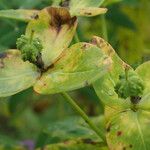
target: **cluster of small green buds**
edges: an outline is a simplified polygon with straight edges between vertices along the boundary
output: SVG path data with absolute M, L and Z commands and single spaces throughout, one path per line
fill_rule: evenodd
M 25 35 L 21 35 L 21 37 L 17 39 L 17 44 L 16 42 L 17 48 L 18 49 L 20 50 L 22 55 L 22 59 L 25 61 L 27 61 L 27 60 L 33 63 L 36 63 L 37 62 L 37 58 L 41 55 L 41 50 L 42 52 L 43 47 L 40 40 L 37 38 L 33 38 L 33 33 L 32 33 L 30 38 L 26 37 Z
M 133 97 L 137 97 L 142 95 L 143 93 L 144 87 L 143 82 L 136 72 L 130 69 L 126 71 L 125 72 L 125 73 L 121 75 L 120 74 L 119 80 L 115 87 L 115 90 L 119 97 L 126 99 L 126 98 L 131 97 L 131 98 Z

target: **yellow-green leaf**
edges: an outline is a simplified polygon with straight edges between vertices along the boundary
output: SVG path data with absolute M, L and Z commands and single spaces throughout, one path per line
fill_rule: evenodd
M 120 111 L 113 109 L 109 107 L 106 107 L 105 110 L 105 116 L 107 121 L 106 124 L 107 124 L 106 128 L 107 132 L 106 136 L 108 145 L 110 150 L 124 150 L 122 149 L 131 150 L 129 149 L 136 150 L 149 150 L 150 148 L 150 134 L 149 129 L 150 119 L 150 109 L 149 111 L 141 110 L 140 109 L 137 111 L 136 112 L 130 109 L 126 109 L 122 111 Z
M 101 49 L 94 45 L 87 43 L 77 43 L 70 48 L 63 52 L 63 54 L 61 55 L 59 60 L 45 73 L 42 76 L 35 85 L 34 88 L 36 92 L 43 94 L 50 94 L 57 93 L 65 91 L 69 91 L 77 89 L 88 85 L 92 83 L 99 78 L 105 74 L 110 68 L 111 63 L 111 59 L 107 57 L 103 53 Z
M 77 20 L 76 17 L 71 17 L 69 13 L 68 9 L 64 8 L 53 7 L 49 7 L 42 10 L 41 10 L 36 19 L 32 20 L 29 24 L 26 31 L 26 35 L 29 36 L 30 36 L 32 32 L 34 32 L 34 36 L 40 39 L 42 43 L 43 47 L 42 54 L 42 59 L 46 68 L 56 61 L 57 60 L 59 55 L 68 47 L 74 35 L 76 28 L 77 24 Z
M 79 9 L 77 14 L 75 15 L 78 16 L 85 16 L 90 17 L 98 15 L 103 14 L 107 12 L 107 9 L 105 8 L 98 8 L 90 7 L 86 7 L 88 8 L 83 8 Z
M 119 95 L 115 92 L 114 87 L 118 81 L 119 79 L 119 75 L 123 73 L 124 72 L 124 68 L 125 64 L 119 57 L 109 43 L 107 43 L 104 39 L 95 36 L 92 41 L 92 43 L 96 45 L 102 49 L 104 53 L 112 58 L 112 68 L 110 72 L 109 72 L 103 77 L 95 82 L 94 83 L 93 85 L 96 92 L 99 97 L 105 105 L 109 105 L 111 107 L 119 109 L 126 107 L 128 108 L 129 106 L 129 104 L 125 101 L 123 99 L 119 99 L 118 96 Z
M 107 55 L 111 56 L 113 63 L 112 70 L 105 75 L 102 80 L 99 80 L 94 83 L 94 88 L 97 94 L 101 100 L 102 100 L 105 105 L 106 130 L 107 131 L 106 136 L 107 142 L 110 150 L 124 150 L 122 149 L 131 150 L 129 149 L 136 150 L 146 150 L 150 149 L 150 144 L 149 146 L 150 140 L 150 132 L 146 132 L 149 130 L 150 119 L 150 105 L 149 100 L 150 102 L 150 96 L 147 87 L 150 85 L 147 83 L 150 76 L 149 71 L 147 71 L 148 65 L 150 63 L 146 63 L 140 66 L 136 71 L 139 75 L 146 83 L 145 91 L 142 96 L 141 94 L 141 100 L 137 103 L 139 104 L 132 104 L 130 100 L 130 97 L 126 99 L 119 98 L 114 88 L 119 78 L 119 75 L 123 73 L 124 71 L 124 67 L 127 66 L 117 55 L 110 45 L 102 39 L 97 37 L 96 36 L 93 40 L 93 44 L 94 43 L 100 47 Z
M 146 88 L 144 89 L 147 90 L 149 90 L 150 92 L 150 61 L 149 61 L 147 62 L 146 62 L 139 66 L 136 70 L 136 71 L 142 79 L 144 82 Z M 144 91 L 146 92 L 148 91 Z
M 0 10 L 0 18 L 7 18 L 17 20 L 23 21 L 27 22 L 35 18 L 36 18 L 37 14 L 38 14 L 38 10 L 31 10 L 19 9 L 13 10 L 15 9 L 12 9 L 8 10 Z
M 81 1 L 75 0 L 70 0 L 72 1 L 68 2 L 69 3 L 68 6 L 70 8 L 70 12 L 72 16 L 95 16 L 101 14 L 103 14 L 107 12 L 107 9 L 105 8 L 99 8 L 99 7 L 101 4 L 102 3 L 101 0 L 79 0 Z
M 144 92 L 144 96 L 138 106 L 138 107 L 143 109 L 146 110 L 150 110 L 150 68 L 149 70 L 150 66 L 150 61 L 146 62 L 139 66 L 136 70 L 136 71 L 144 82 L 145 87 Z
M 20 56 L 20 51 L 16 50 L 10 50 L 5 53 L 1 54 L 0 55 L 0 97 L 4 97 L 12 95 L 17 93 L 32 86 L 35 82 L 39 76 L 36 66 L 28 62 L 23 62 Z
M 45 146 L 44 150 L 92 150 L 90 149 L 97 150 L 108 150 L 108 147 L 104 145 L 105 144 L 99 142 L 95 142 L 91 140 L 91 141 L 87 139 L 82 139 L 84 140 L 70 140 L 63 143 L 62 141 L 62 143 L 50 144 L 46 146 Z M 39 149 L 41 148 L 37 149 L 37 150 L 41 150 Z

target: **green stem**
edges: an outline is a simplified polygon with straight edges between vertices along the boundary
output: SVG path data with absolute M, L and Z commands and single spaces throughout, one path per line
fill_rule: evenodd
M 76 31 L 74 38 L 74 39 L 76 43 L 80 42 L 79 37 L 77 32 Z
M 72 106 L 74 110 L 80 114 L 80 115 L 91 128 L 102 140 L 103 138 L 104 143 L 105 142 L 105 138 L 104 135 L 100 129 L 99 131 L 99 128 L 93 124 L 93 123 L 85 113 L 76 103 L 67 93 L 64 92 L 62 93 L 61 94 L 68 103 Z
M 34 33 L 33 29 L 31 32 L 30 39 L 29 43 L 30 42 L 31 45 L 33 39 Z
M 130 68 L 128 65 L 125 65 L 125 72 L 126 82 L 128 79 L 128 72 Z
M 105 0 L 101 0 L 99 7 L 103 5 L 101 4 L 103 4 Z
M 107 42 L 108 40 L 108 35 L 107 30 L 107 26 L 106 22 L 105 15 L 103 15 L 101 16 L 102 24 L 102 29 L 103 37 Z

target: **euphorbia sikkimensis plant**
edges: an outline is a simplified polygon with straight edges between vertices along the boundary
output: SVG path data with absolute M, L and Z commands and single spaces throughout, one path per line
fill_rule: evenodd
M 42 94 L 52 94 L 76 89 L 82 87 L 86 86 L 91 83 L 97 79 L 107 71 L 111 63 L 102 52 L 99 48 L 91 44 L 87 43 L 78 43 L 68 48 L 76 30 L 77 24 L 77 16 L 86 15 L 92 16 L 104 13 L 108 10 L 104 8 L 95 8 L 100 4 L 99 0 L 94 2 L 90 1 L 81 0 L 80 2 L 81 6 L 77 1 L 61 1 L 56 4 L 61 5 L 68 4 L 67 8 L 63 7 L 48 7 L 42 10 L 8 10 L 0 11 L 0 17 L 10 18 L 14 19 L 18 19 L 24 21 L 29 22 L 26 30 L 25 35 L 21 36 L 17 41 L 17 46 L 18 50 L 9 50 L 8 55 L 6 51 L 6 53 L 2 55 L 1 62 L 2 70 L 0 76 L 3 86 L 0 91 L 0 96 L 9 96 L 27 88 L 34 85 L 35 91 Z M 16 63 L 14 64 L 14 59 L 21 64 Z M 14 67 L 11 71 L 10 63 Z M 27 66 L 26 70 L 23 70 L 24 66 Z M 14 74 L 13 69 L 17 69 Z M 5 69 L 9 67 L 9 71 Z M 6 81 L 6 76 L 8 76 Z
M 1 54 L 0 61 L 0 97 L 10 96 L 32 86 L 37 93 L 44 94 L 51 94 L 63 92 L 72 90 L 87 86 L 95 81 L 108 72 L 111 66 L 111 58 L 106 56 L 101 49 L 94 45 L 90 43 L 82 42 L 77 43 L 68 48 L 76 30 L 77 24 L 77 17 L 70 15 L 68 8 L 60 7 L 47 7 L 40 11 L 13 10 L 3 11 L 0 12 L 1 17 L 6 17 L 16 19 L 18 14 L 20 20 L 29 21 L 28 25 L 26 29 L 25 35 L 22 35 L 17 41 L 17 49 L 13 50 L 9 50 Z M 101 137 L 104 138 L 101 131 L 95 126 L 81 109 L 66 93 L 62 93 L 62 94 L 74 108 L 97 134 Z M 103 12 L 100 11 L 94 15 L 96 15 Z M 91 10 L 93 14 L 93 9 Z
M 105 143 L 105 139 L 110 150 L 125 150 L 129 149 L 138 150 L 146 150 L 150 149 L 150 132 L 148 132 L 150 121 L 150 85 L 149 81 L 150 77 L 150 62 L 148 61 L 141 65 L 135 70 L 129 65 L 122 61 L 110 45 L 100 37 L 94 36 L 92 42 L 80 42 L 69 46 L 76 31 L 77 23 L 77 16 L 94 16 L 106 12 L 107 9 L 98 7 L 104 1 L 96 0 L 65 0 L 61 1 L 59 0 L 54 2 L 52 7 L 47 7 L 41 10 L 10 10 L 0 11 L 0 17 L 16 19 L 28 22 L 25 34 L 18 38 L 17 43 L 17 49 L 9 50 L 4 53 L 0 54 L 0 97 L 10 96 L 32 86 L 37 93 L 42 94 L 50 94 L 61 93 L 82 117 Z M 106 124 L 104 133 L 92 123 L 86 115 L 74 101 L 64 92 L 73 90 L 93 84 L 93 86 L 97 94 L 102 101 L 105 107 L 105 120 Z
M 111 63 L 106 55 L 96 46 L 89 43 L 82 42 L 71 46 L 69 49 L 68 47 L 74 35 L 76 29 L 77 23 L 77 17 L 71 17 L 67 9 L 66 8 L 48 7 L 38 12 L 34 18 L 28 24 L 25 35 L 17 40 L 17 44 L 18 50 L 9 50 L 2 54 L 1 55 L 1 62 L 0 77 L 1 79 L 0 96 L 9 96 L 14 94 L 31 86 L 34 86 L 34 90 L 39 93 L 44 94 L 52 94 L 76 89 L 82 87 L 86 86 L 91 83 L 97 79 L 107 71 Z

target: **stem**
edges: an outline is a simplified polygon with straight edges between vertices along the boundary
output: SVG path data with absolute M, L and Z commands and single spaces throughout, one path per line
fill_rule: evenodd
M 102 140 L 103 138 L 104 143 L 106 141 L 104 136 L 102 132 L 101 133 L 101 129 L 100 131 L 99 128 L 93 124 L 93 123 L 85 113 L 76 103 L 67 93 L 64 92 L 62 93 L 61 94 L 68 103 L 72 106 L 74 110 L 80 114 L 80 115 L 84 120 L 91 128 Z
M 102 24 L 102 28 L 103 38 L 107 41 L 108 41 L 108 37 L 107 28 L 106 22 L 105 15 L 103 15 L 101 16 Z
M 74 38 L 74 39 L 76 43 L 80 42 L 79 37 L 77 32 L 76 31 Z
M 125 73 L 126 81 L 128 80 L 128 71 L 129 70 L 125 69 Z
M 31 32 L 30 39 L 29 43 L 30 41 L 30 45 L 33 39 L 34 33 L 33 29 Z
M 128 65 L 125 65 L 125 72 L 126 82 L 128 79 L 128 73 L 129 69 L 130 69 Z

